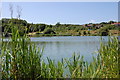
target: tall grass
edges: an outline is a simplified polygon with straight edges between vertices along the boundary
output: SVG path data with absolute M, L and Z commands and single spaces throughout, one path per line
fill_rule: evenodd
M 102 43 L 101 44 L 101 48 L 99 50 L 100 55 L 101 59 L 101 61 L 103 68 L 101 69 L 101 73 L 100 77 L 104 77 L 111 78 L 115 77 L 115 78 L 119 77 L 119 65 L 120 67 L 119 63 L 118 65 L 119 61 L 120 54 L 119 49 L 119 45 L 118 38 L 114 38 L 112 39 L 113 38 L 109 39 L 108 43 L 105 45 Z M 101 74 L 104 73 L 103 75 Z
M 100 49 L 98 51 L 99 53 L 97 57 L 95 59 L 93 56 L 93 62 L 91 62 L 89 63 L 84 61 L 84 57 L 76 54 L 74 52 L 73 56 L 69 59 L 62 59 L 60 62 L 59 60 L 56 64 L 55 60 L 51 60 L 51 59 L 47 57 L 46 60 L 47 58 L 48 63 L 45 62 L 43 58 L 42 60 L 42 53 L 39 48 L 37 48 L 35 44 L 31 43 L 30 39 L 25 34 L 22 36 L 20 36 L 19 32 L 17 28 L 19 27 L 15 26 L 12 26 L 11 24 L 12 28 L 12 34 L 11 41 L 8 41 L 6 44 L 2 39 L 2 48 L 0 56 L 1 57 L 2 71 L 2 79 L 16 79 L 14 80 L 23 79 L 29 79 L 34 80 L 32 79 L 49 78 L 47 79 L 52 78 L 119 78 L 119 67 L 120 65 L 118 63 L 120 55 L 118 51 L 119 51 L 118 44 L 118 40 L 115 36 L 114 38 L 110 38 L 107 44 L 105 44 L 101 43 Z
M 3 43 L 2 48 L 2 55 L 1 53 L 2 61 L 2 77 L 5 79 L 11 78 L 15 79 L 24 78 L 29 78 L 33 79 L 38 76 L 39 76 L 41 64 L 40 61 L 41 63 L 41 58 L 42 54 L 39 54 L 39 52 L 35 45 L 30 43 L 29 37 L 28 39 L 26 35 L 25 35 L 21 37 L 19 34 L 19 32 L 16 26 L 13 26 L 12 30 L 12 34 L 11 41 L 6 44 Z M 8 46 L 10 47 L 7 47 Z M 30 76 L 31 75 L 33 76 Z

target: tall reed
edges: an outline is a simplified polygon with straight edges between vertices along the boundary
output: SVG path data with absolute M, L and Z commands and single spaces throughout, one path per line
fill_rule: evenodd
M 62 59 L 61 61 L 55 62 L 55 60 L 51 60 L 49 57 L 46 58 L 48 62 L 47 64 L 44 59 L 42 57 L 42 53 L 39 48 L 37 48 L 35 44 L 31 43 L 31 42 L 28 36 L 27 38 L 26 31 L 23 36 L 20 36 L 18 29 L 18 26 L 13 26 L 12 24 L 10 25 L 12 28 L 12 36 L 10 37 L 10 41 L 6 42 L 5 42 L 2 37 L 2 48 L 0 56 L 1 57 L 2 71 L 2 79 L 16 79 L 14 80 L 23 79 L 29 79 L 34 80 L 32 79 L 49 78 L 47 79 L 52 78 L 119 78 L 119 67 L 120 65 L 118 63 L 120 55 L 119 52 L 118 44 L 118 40 L 116 37 L 112 38 L 111 37 L 107 43 L 108 44 L 103 44 L 102 42 L 100 48 L 98 51 L 99 53 L 97 57 L 93 57 L 93 61 L 89 63 L 86 61 L 84 61 L 84 57 L 79 55 L 77 55 L 74 53 L 72 57 L 69 59 Z M 7 32 L 7 29 L 6 30 Z
M 18 80 L 16 79 L 26 78 L 35 79 L 37 77 L 41 74 L 41 58 L 42 54 L 40 53 L 39 49 L 37 49 L 36 45 L 31 43 L 29 39 L 26 35 L 25 33 L 23 36 L 20 36 L 19 32 L 17 28 L 19 27 L 15 26 L 12 26 L 12 25 L 11 23 L 12 30 L 12 37 L 11 37 L 9 42 L 5 43 L 3 41 L 2 48 L 2 55 L 1 53 L 2 61 L 2 78 L 5 79 L 10 79 L 10 78 L 14 79 Z

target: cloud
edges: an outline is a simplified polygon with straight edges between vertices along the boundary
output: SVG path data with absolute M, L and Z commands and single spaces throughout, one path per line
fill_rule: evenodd
M 95 20 L 91 20 L 87 23 L 97 23 Z

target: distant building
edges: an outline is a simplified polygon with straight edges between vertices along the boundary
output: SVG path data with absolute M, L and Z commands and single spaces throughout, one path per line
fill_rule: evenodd
M 102 27 L 104 26 L 101 24 L 93 24 L 95 25 L 91 24 L 85 24 L 84 27 L 95 27 L 97 29 L 101 28 Z
M 104 26 L 101 24 L 96 24 L 95 28 L 96 26 L 96 29 L 98 29 L 102 27 Z
M 110 25 L 120 26 L 120 23 L 113 23 Z
M 84 27 L 92 27 L 92 24 L 85 24 Z

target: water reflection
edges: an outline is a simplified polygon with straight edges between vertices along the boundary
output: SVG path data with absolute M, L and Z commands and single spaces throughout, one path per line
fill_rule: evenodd
M 50 57 L 51 59 L 55 59 L 57 61 L 62 59 L 63 58 L 67 58 L 71 57 L 74 52 L 84 56 L 84 57 L 86 61 L 90 61 L 92 60 L 92 56 L 96 56 L 98 54 L 91 54 L 93 53 L 99 49 L 100 45 L 100 37 L 98 36 L 88 36 L 80 37 L 76 36 L 72 37 L 66 36 L 68 37 L 32 37 L 31 40 L 37 44 L 37 46 L 41 48 L 44 47 L 43 57 L 46 58 L 46 57 Z M 103 43 L 104 41 L 105 43 L 108 39 L 108 37 L 103 37 L 104 39 Z

